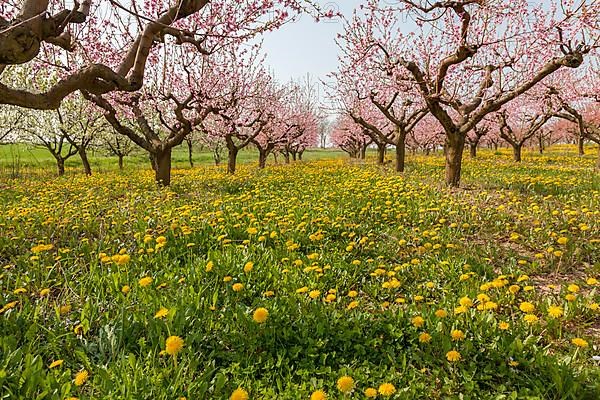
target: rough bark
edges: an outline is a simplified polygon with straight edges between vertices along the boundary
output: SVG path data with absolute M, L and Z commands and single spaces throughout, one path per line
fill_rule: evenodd
M 447 185 L 451 187 L 458 187 L 460 183 L 461 173 L 462 159 L 465 143 L 465 137 L 458 133 L 457 133 L 447 135 L 446 139 L 445 154 L 445 180 Z
M 227 170 L 229 174 L 235 174 L 236 169 L 237 157 L 239 150 L 234 146 L 228 146 L 228 168 Z
M 396 172 L 404 172 L 405 168 L 405 160 L 406 150 L 405 135 L 400 135 L 398 142 L 396 144 Z
M 118 156 L 118 165 L 120 170 L 123 170 L 124 168 L 124 156 L 120 154 Z
M 469 145 L 470 151 L 470 155 L 471 159 L 475 159 L 477 156 L 477 145 L 476 143 L 472 143 Z
M 190 166 L 191 167 L 193 168 L 194 167 L 193 158 L 193 153 L 192 142 L 189 137 L 186 139 L 188 150 L 188 159 Z
M 581 135 L 579 135 L 577 139 L 578 151 L 579 156 L 581 156 L 585 155 L 584 144 L 584 137 Z
M 385 157 L 386 145 L 384 144 L 377 144 L 377 152 L 378 150 L 377 162 L 379 165 L 383 165 L 385 161 Z
M 78 153 L 82 162 L 83 168 L 86 175 L 90 176 L 92 175 L 92 171 L 91 166 L 89 162 L 89 160 L 87 156 L 87 152 L 84 146 L 80 146 L 78 149 Z
M 169 186 L 171 179 L 171 154 L 172 150 L 170 147 L 156 153 L 154 157 L 156 167 L 155 174 L 155 179 L 158 184 L 164 186 Z
M 513 160 L 516 162 L 521 162 L 522 158 L 521 159 L 522 149 L 523 144 L 521 143 L 511 143 L 511 146 L 513 150 Z
M 65 161 L 64 159 L 60 157 L 56 157 L 57 167 L 57 172 L 58 176 L 63 176 L 65 173 Z
M 268 154 L 267 150 L 264 150 L 259 148 L 259 167 L 260 169 L 264 169 L 266 166 L 266 165 Z

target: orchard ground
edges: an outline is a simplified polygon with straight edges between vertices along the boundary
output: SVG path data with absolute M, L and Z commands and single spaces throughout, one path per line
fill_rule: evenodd
M 75 158 L 64 178 L 54 178 L 52 160 L 37 153 L 9 158 L 3 146 L 0 203 L 0 389 L 4 398 L 17 399 L 214 399 L 312 399 L 384 398 L 407 399 L 463 398 L 596 399 L 600 397 L 600 336 L 600 177 L 594 169 L 596 148 L 586 149 L 590 156 L 578 157 L 573 146 L 557 146 L 545 154 L 525 153 L 522 164 L 512 162 L 508 150 L 480 152 L 478 160 L 464 160 L 463 188 L 450 190 L 442 186 L 444 161 L 441 155 L 410 155 L 405 175 L 394 174 L 391 165 L 379 167 L 368 162 L 348 161 L 338 151 L 306 152 L 305 161 L 257 169 L 255 153 L 245 153 L 245 164 L 234 177 L 210 164 L 210 154 L 198 153 L 196 168 L 185 168 L 187 153 L 177 153 L 171 188 L 157 189 L 145 156 L 128 160 L 125 171 L 117 171 L 115 159 L 94 158 L 96 170 L 92 177 L 82 175 Z M 20 178 L 9 179 L 17 159 Z

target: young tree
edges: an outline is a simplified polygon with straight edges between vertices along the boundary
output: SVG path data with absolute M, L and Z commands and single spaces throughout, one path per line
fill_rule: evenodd
M 102 144 L 104 144 L 110 155 L 112 155 L 118 158 L 118 165 L 120 170 L 124 170 L 124 158 L 132 153 L 135 147 L 132 141 L 128 138 L 121 135 L 116 132 L 111 128 L 110 132 L 105 134 L 101 140 Z
M 524 93 L 561 68 L 577 68 L 582 65 L 586 54 L 597 48 L 599 39 L 595 11 L 572 2 L 562 4 L 563 8 L 552 7 L 548 10 L 530 5 L 526 0 L 517 0 L 509 2 L 495 2 L 479 0 L 466 0 L 431 2 L 424 0 L 399 0 L 397 5 L 375 0 L 368 0 L 364 14 L 355 26 L 377 25 L 373 32 L 384 32 L 366 40 L 365 53 L 382 52 L 385 60 L 384 67 L 399 81 L 412 81 L 432 115 L 441 123 L 445 133 L 446 183 L 450 186 L 459 186 L 463 152 L 467 134 L 489 114 L 500 110 L 503 106 Z M 407 16 L 413 18 L 417 26 L 416 33 L 403 34 L 396 22 Z M 388 48 L 386 38 L 397 38 L 393 47 Z M 593 42 L 584 42 L 585 37 L 592 38 Z

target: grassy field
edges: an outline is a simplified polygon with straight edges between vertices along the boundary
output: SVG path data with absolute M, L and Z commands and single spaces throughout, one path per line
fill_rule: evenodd
M 39 164 L 23 167 L 23 178 L 0 180 L 0 399 L 367 399 L 600 399 L 600 316 L 600 178 L 593 170 L 595 151 L 580 159 L 572 147 L 558 147 L 544 155 L 526 153 L 522 164 L 513 164 L 508 151 L 482 151 L 478 160 L 465 160 L 462 189 L 449 190 L 442 186 L 443 157 L 410 155 L 405 175 L 393 174 L 391 166 L 377 167 L 370 162 L 351 162 L 330 151 L 307 153 L 308 161 L 257 170 L 250 152 L 236 176 L 225 175 L 223 167 L 215 168 L 199 154 L 197 168 L 176 168 L 171 188 L 157 189 L 147 162 L 129 160 L 126 171 L 117 171 L 114 160 L 93 159 L 101 173 L 83 177 L 75 158 L 67 177 L 53 178 L 52 160 L 32 151 Z M 176 167 L 185 166 L 185 153 L 176 154 Z M 2 147 L 2 165 L 6 166 L 6 147 Z M 28 171 L 48 167 L 47 174 Z

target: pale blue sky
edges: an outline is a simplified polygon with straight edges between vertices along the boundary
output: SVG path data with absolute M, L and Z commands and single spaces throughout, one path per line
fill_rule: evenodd
M 342 31 L 343 25 L 340 19 L 324 21 L 316 23 L 312 17 L 305 15 L 295 22 L 287 24 L 277 31 L 268 33 L 264 37 L 264 50 L 267 55 L 267 65 L 279 80 L 284 82 L 292 79 L 296 80 L 305 77 L 308 72 L 314 79 L 324 79 L 326 74 L 335 70 L 338 63 L 337 57 L 338 49 L 334 41 L 338 33 Z M 342 13 L 349 19 L 355 7 L 362 3 L 362 0 L 339 0 L 335 1 L 319 0 L 318 3 L 326 10 L 332 9 Z

